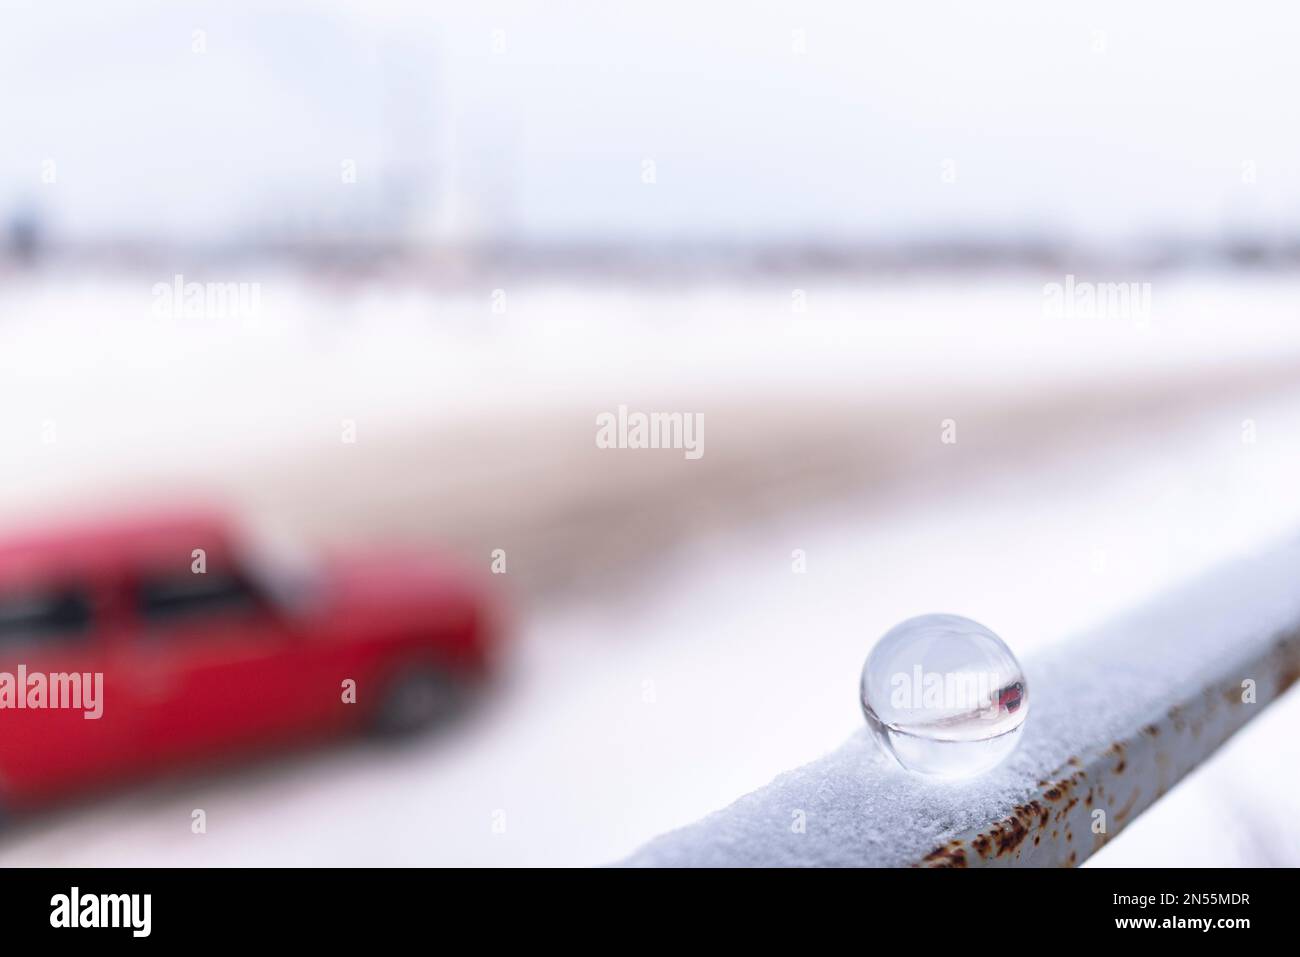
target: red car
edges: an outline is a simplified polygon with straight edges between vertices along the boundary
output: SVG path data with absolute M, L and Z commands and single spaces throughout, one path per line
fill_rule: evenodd
M 341 557 L 302 565 L 247 546 L 219 516 L 192 514 L 79 527 L 0 543 L 0 803 L 11 809 L 112 779 L 356 727 L 402 733 L 430 723 L 463 699 L 463 692 L 486 673 L 494 642 L 481 595 L 466 579 L 420 556 Z

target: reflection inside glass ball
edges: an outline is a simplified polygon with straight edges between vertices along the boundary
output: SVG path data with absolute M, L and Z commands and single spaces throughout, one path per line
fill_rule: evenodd
M 956 778 L 981 773 L 996 765 L 1015 749 L 1028 712 L 1027 684 L 1015 655 L 995 633 L 974 621 L 959 616 L 935 614 L 908 619 L 888 631 L 869 653 L 861 675 L 860 698 L 866 720 L 881 748 L 910 771 Z

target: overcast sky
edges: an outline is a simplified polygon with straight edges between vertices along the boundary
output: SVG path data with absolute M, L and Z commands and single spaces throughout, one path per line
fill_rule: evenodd
M 358 224 L 441 238 L 684 238 L 767 239 L 1055 235 L 1097 242 L 1164 235 L 1287 234 L 1300 226 L 1300 132 L 1295 105 L 1300 63 L 1293 50 L 1299 17 L 1282 4 L 1111 3 L 666 3 L 262 3 L 238 13 L 222 3 L 0 3 L 0 212 L 23 205 L 39 208 L 64 237 L 224 238 L 270 223 Z M 343 162 L 355 162 L 356 183 L 344 182 Z M 647 159 L 654 163 L 654 185 L 643 183 Z

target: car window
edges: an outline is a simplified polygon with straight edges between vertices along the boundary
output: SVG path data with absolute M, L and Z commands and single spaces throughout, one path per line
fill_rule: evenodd
M 146 624 L 161 625 L 198 623 L 207 618 L 249 613 L 260 605 L 259 596 L 244 577 L 236 573 L 211 570 L 203 574 L 184 573 L 146 577 L 139 585 L 138 604 L 141 617 Z
M 9 592 L 0 592 L 0 648 L 16 645 L 74 642 L 86 639 L 90 633 L 92 617 L 90 595 L 82 588 L 67 586 Z

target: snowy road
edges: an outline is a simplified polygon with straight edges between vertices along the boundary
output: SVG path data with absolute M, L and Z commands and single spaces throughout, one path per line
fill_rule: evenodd
M 1051 642 L 1141 601 L 1146 594 L 1190 576 L 1225 553 L 1245 554 L 1300 523 L 1300 455 L 1294 440 L 1262 442 L 1245 452 L 1222 439 L 1223 420 L 1211 416 L 1163 437 L 1162 459 L 1138 471 L 1126 467 L 1135 449 L 994 477 L 938 503 L 900 498 L 885 519 L 856 520 L 852 512 L 802 514 L 683 550 L 597 601 L 584 598 L 531 615 L 499 692 L 462 728 L 394 752 L 351 747 L 226 779 L 189 782 L 129 795 L 23 828 L 0 848 L 1 863 L 174 864 L 301 863 L 594 864 L 619 858 L 656 833 L 684 824 L 836 745 L 861 722 L 854 693 L 857 670 L 873 638 L 901 617 L 934 609 L 957 610 L 993 625 L 1018 649 Z M 1097 858 L 1099 863 L 1251 860 L 1250 836 L 1208 825 L 1207 816 L 1249 791 L 1255 828 L 1268 830 L 1274 860 L 1300 860 L 1300 839 L 1283 802 L 1271 807 L 1265 792 L 1242 783 L 1296 748 L 1287 726 L 1298 710 L 1291 700 L 1250 728 L 1215 762 Z M 1300 401 L 1273 403 L 1262 416 L 1275 435 L 1300 435 Z M 1160 821 L 1179 813 L 1171 828 L 1206 825 L 1195 847 L 1164 839 Z M 208 834 L 189 834 L 190 811 L 199 806 L 208 812 Z M 807 573 L 792 574 L 790 554 L 797 547 L 807 552 Z

